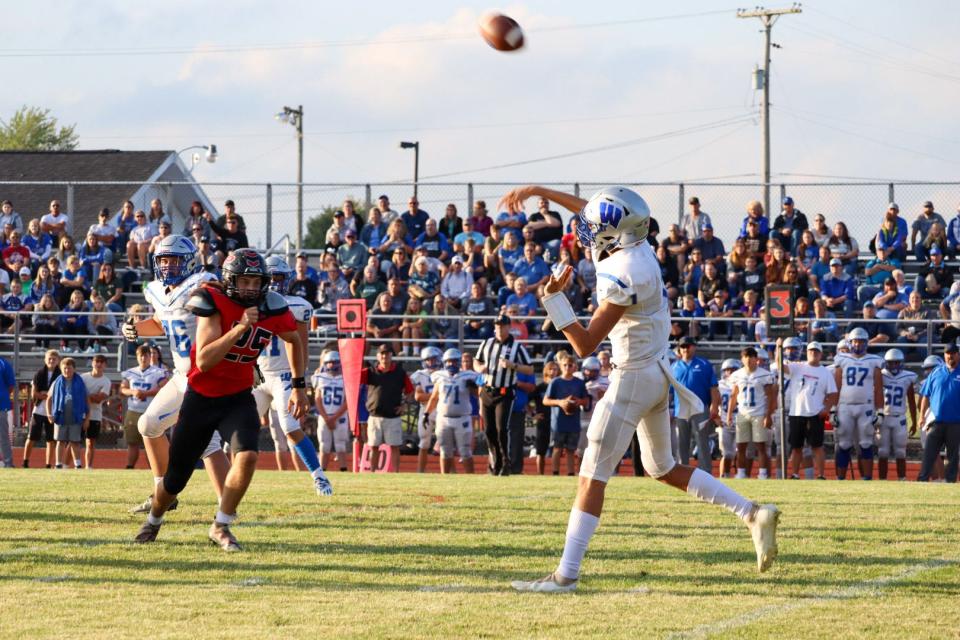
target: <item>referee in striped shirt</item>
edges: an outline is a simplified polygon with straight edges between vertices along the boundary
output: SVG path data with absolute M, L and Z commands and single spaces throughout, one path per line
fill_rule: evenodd
M 480 393 L 481 413 L 492 458 L 491 474 L 505 476 L 511 475 L 508 451 L 509 425 L 514 398 L 516 373 L 533 374 L 534 370 L 528 353 L 508 331 L 512 321 L 505 315 L 500 315 L 496 320 L 494 337 L 483 340 L 474 357 L 474 367 L 476 372 L 484 374 L 483 383 Z

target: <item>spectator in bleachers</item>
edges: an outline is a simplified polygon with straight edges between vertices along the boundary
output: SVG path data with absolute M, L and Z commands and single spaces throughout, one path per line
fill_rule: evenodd
M 453 236 L 453 240 L 454 248 L 461 247 L 466 251 L 466 240 L 473 239 L 474 252 L 480 252 L 484 241 L 484 236 L 475 230 L 472 217 L 462 221 L 462 230 Z
M 684 337 L 697 338 L 701 335 L 702 328 L 698 319 L 704 319 L 706 316 L 704 309 L 698 305 L 695 295 L 687 294 L 681 298 L 681 305 L 679 310 L 676 314 L 680 319 L 675 319 L 672 324 L 671 329 L 671 339 L 679 339 Z
M 70 235 L 64 234 L 59 237 L 57 250 L 56 250 L 55 255 L 61 266 L 65 265 L 67 258 L 77 253 L 73 238 Z
M 215 224 L 221 227 L 226 227 L 228 219 L 232 217 L 237 217 L 237 231 L 246 233 L 246 225 L 244 219 L 236 211 L 236 205 L 232 199 L 227 199 L 224 203 L 224 212 L 216 219 Z M 208 222 L 213 223 L 212 216 L 207 217 Z M 210 224 L 215 233 L 220 233 Z M 239 245 L 245 247 L 250 245 Z M 211 212 L 205 212 L 208 214 Z
M 408 201 L 408 210 L 401 214 L 400 218 L 404 222 L 411 237 L 417 238 L 425 232 L 427 223 L 431 218 L 427 212 L 419 208 L 419 201 L 414 195 Z
M 881 244 L 886 247 L 899 260 L 905 259 L 906 252 L 898 237 L 899 233 L 896 224 L 896 220 L 889 218 L 884 218 L 881 224 L 881 227 L 877 234 L 871 241 L 870 247 L 876 252 L 876 246 Z M 901 254 L 905 257 L 901 258 Z
M 930 227 L 923 241 L 915 246 L 915 255 L 918 261 L 925 262 L 933 248 L 937 247 L 942 253 L 946 254 L 949 250 L 949 246 L 944 224 L 943 226 L 940 222 L 934 222 Z
M 461 311 L 465 300 L 469 297 L 473 281 L 472 274 L 463 269 L 463 259 L 459 256 L 454 256 L 451 260 L 450 267 L 441 282 L 440 293 L 445 305 L 452 311 Z
M 359 238 L 365 225 L 362 217 L 356 210 L 355 203 L 350 199 L 348 198 L 343 201 L 341 208 L 345 215 L 344 223 L 348 229 L 351 229 L 356 232 L 358 238 Z
M 902 265 L 900 260 L 893 256 L 884 243 L 877 241 L 875 248 L 875 257 L 866 263 L 864 272 L 865 278 L 864 283 L 857 290 L 857 299 L 861 304 L 872 299 L 882 288 L 884 283 L 891 275 L 895 269 L 899 269 Z
M 368 265 L 363 270 L 362 275 L 358 274 L 359 278 L 355 277 L 351 283 L 351 291 L 354 298 L 362 298 L 365 302 L 368 310 L 372 309 L 378 297 L 386 291 L 386 285 L 378 278 L 378 271 L 375 267 Z M 411 291 L 412 295 L 417 295 L 415 291 Z
M 113 257 L 112 252 L 107 248 L 99 243 L 97 236 L 89 232 L 85 242 L 78 252 L 79 260 L 87 282 L 92 282 L 98 279 L 100 271 L 103 265 L 108 263 L 112 263 Z M 166 227 L 169 232 L 169 222 Z
M 65 336 L 82 336 L 88 334 L 88 318 L 83 314 L 87 309 L 83 291 L 75 288 L 70 295 L 69 299 L 58 317 L 59 331 L 63 337 L 60 343 L 60 352 L 67 353 L 74 351 L 69 347 L 70 339 Z M 86 345 L 86 338 L 78 338 L 79 351 L 83 351 Z
M 473 210 L 473 214 L 470 219 L 472 220 L 474 230 L 486 237 L 490 237 L 490 230 L 493 225 L 493 220 L 488 214 L 485 201 L 479 199 L 474 205 Z
M 208 211 L 207 214 L 211 229 L 219 236 L 219 252 L 223 254 L 221 257 L 221 264 L 226 255 L 238 248 L 250 247 L 249 241 L 245 232 L 242 226 L 242 221 L 239 216 L 231 214 L 233 208 L 227 207 L 228 212 L 222 226 L 217 222 L 212 222 L 212 216 Z
M 954 258 L 960 251 L 960 208 L 958 208 L 958 213 L 950 221 L 947 226 L 947 233 L 949 249 L 949 255 Z
M 68 219 L 68 215 L 61 210 L 61 203 L 57 200 L 52 200 L 49 206 L 49 213 L 45 214 L 41 219 L 41 230 L 55 237 L 58 237 L 66 233 L 66 228 Z
M 497 250 L 497 267 L 500 274 L 504 274 L 514 272 L 514 268 L 517 262 L 523 255 L 523 248 L 520 246 L 516 235 L 507 233 Z
M 9 244 L 2 250 L 2 257 L 5 268 L 9 271 L 12 276 L 18 275 L 21 267 L 25 265 L 29 265 L 31 260 L 31 253 L 29 248 L 21 244 L 21 233 L 13 229 L 8 238 Z
M 855 311 L 856 305 L 855 279 L 844 271 L 842 259 L 834 256 L 830 261 L 830 273 L 823 278 L 819 288 L 819 297 L 824 303 L 828 310 L 843 317 L 851 317 Z
M 304 252 L 302 251 L 297 253 L 295 259 L 295 272 L 298 266 L 302 266 L 302 272 L 315 283 L 319 284 L 320 279 L 318 271 L 309 265 L 309 256 Z
M 57 314 L 60 310 L 60 308 L 51 294 L 43 294 L 34 306 L 34 314 L 32 320 L 35 335 L 53 336 L 58 334 L 58 325 Z M 46 349 L 52 341 L 52 338 L 37 338 L 37 347 L 41 349 Z
M 9 200 L 3 200 L 2 204 L 0 204 L 0 227 L 10 223 L 15 231 L 16 230 L 22 234 L 24 233 L 24 225 L 22 217 L 14 210 L 13 203 Z
M 896 341 L 902 345 L 901 349 L 908 354 L 913 351 L 918 358 L 923 359 L 927 354 L 926 346 L 929 326 L 928 321 L 936 317 L 933 311 L 924 307 L 921 294 L 916 290 L 910 294 L 908 306 L 900 311 L 898 318 L 902 321 L 896 325 L 897 336 Z
M 726 259 L 727 272 L 728 276 L 731 274 L 738 276 L 746 267 L 746 262 L 748 255 L 745 241 L 743 237 L 737 237 L 734 241 L 732 248 Z
M 163 207 L 162 201 L 157 198 L 151 199 L 150 208 L 148 215 L 148 222 L 156 228 L 158 228 L 161 221 L 171 222 L 170 218 L 166 213 Z
M 471 294 L 464 306 L 464 314 L 466 318 L 464 329 L 464 338 L 469 339 L 485 339 L 493 335 L 493 322 L 488 319 L 480 319 L 479 317 L 496 315 L 496 310 L 491 300 L 486 294 L 485 286 L 475 281 L 471 287 Z
M 431 334 L 431 326 L 422 303 L 418 298 L 410 297 L 406 302 L 405 306 L 400 312 L 404 316 L 400 322 L 400 335 L 404 340 L 400 353 L 402 355 L 419 353 L 420 349 L 425 344 L 419 340 L 428 339 Z M 414 342 L 406 342 L 410 339 Z
M 831 269 L 830 264 L 831 260 L 830 251 L 826 245 L 820 247 L 818 260 L 812 265 L 808 271 L 808 278 L 811 289 L 819 292 L 824 278 L 831 273 Z
M 916 253 L 918 260 L 926 260 L 925 256 L 921 258 L 921 253 L 919 252 L 918 245 L 922 245 L 934 223 L 939 223 L 945 231 L 947 225 L 945 220 L 940 214 L 935 212 L 933 203 L 927 200 L 923 205 L 923 209 L 911 226 L 910 243 Z
M 396 277 L 404 287 L 409 283 L 410 274 L 412 269 L 412 262 L 404 249 L 398 246 L 394 251 L 390 260 L 383 262 L 389 265 L 388 269 L 390 277 Z
M 27 234 L 23 238 L 23 243 L 31 250 L 31 257 L 35 266 L 45 261 L 51 254 L 53 250 L 53 239 L 51 235 L 41 231 L 40 223 L 39 219 L 34 218 L 29 221 Z
M 538 198 L 538 210 L 529 216 L 525 228 L 533 231 L 533 241 L 540 247 L 549 253 L 550 259 L 554 259 L 558 256 L 563 233 L 563 226 L 562 219 L 559 213 L 550 209 L 548 200 L 544 198 Z
M 81 267 L 79 258 L 73 254 L 67 260 L 67 265 L 61 275 L 59 282 L 60 285 L 58 302 L 64 307 L 74 291 L 79 291 L 84 298 L 87 287 L 87 281 L 84 275 Z
M 856 239 L 851 237 L 845 223 L 841 221 L 835 224 L 833 228 L 833 233 L 828 241 L 827 245 L 830 249 L 831 257 L 840 259 L 844 270 L 852 277 L 856 276 L 857 268 L 857 261 L 859 254 L 859 247 Z
M 690 251 L 688 260 L 684 266 L 683 273 L 683 284 L 684 292 L 696 295 L 699 288 L 699 283 L 703 273 L 703 266 L 702 253 L 695 249 Z
M 726 272 L 726 253 L 723 243 L 719 238 L 715 236 L 713 227 L 711 223 L 707 222 L 700 226 L 702 236 L 693 241 L 691 249 L 700 250 L 704 261 L 713 263 L 717 268 L 719 273 L 722 275 Z
M 813 220 L 813 224 L 810 229 L 818 246 L 825 246 L 830 238 L 831 232 L 825 221 L 825 217 L 821 214 L 815 214 Z
M 383 222 L 387 224 L 388 226 L 400 218 L 400 214 L 391 208 L 389 197 L 384 193 L 377 198 L 377 206 L 380 211 Z
M 452 249 L 447 239 L 443 234 L 439 232 L 437 221 L 431 218 L 426 220 L 424 231 L 417 235 L 413 246 L 417 249 L 423 248 L 430 257 L 438 260 L 446 264 L 451 254 Z
M 537 314 L 539 309 L 539 302 L 537 298 L 531 291 L 524 277 L 518 275 L 513 282 L 513 294 L 507 296 L 505 303 L 506 307 L 515 307 L 518 312 L 514 315 L 525 316 L 532 316 Z
M 774 220 L 772 237 L 776 237 L 780 242 L 781 246 L 789 253 L 798 242 L 802 232 L 808 229 L 809 225 L 805 215 L 800 210 L 796 209 L 792 197 L 786 196 L 782 202 L 782 213 Z
M 545 252 L 545 248 L 541 245 L 535 242 L 535 235 L 534 230 L 530 228 L 529 225 L 524 226 L 522 230 L 522 245 L 524 246 L 528 243 L 532 242 L 535 246 L 537 255 L 543 256 L 545 260 L 549 260 L 553 258 L 549 252 Z
M 741 341 L 753 341 L 755 333 L 756 320 L 760 318 L 762 307 L 761 302 L 762 288 L 759 292 L 753 289 L 743 291 L 743 301 L 739 310 L 739 315 L 746 320 L 740 324 Z
M 19 280 L 20 280 L 23 293 L 29 298 L 31 298 L 31 305 L 32 303 L 32 289 L 33 281 L 30 267 L 25 266 L 20 269 L 19 274 Z
M 111 313 L 104 299 L 95 289 L 90 295 L 88 307 L 92 314 L 88 318 L 88 327 L 91 335 L 95 334 L 99 336 L 108 337 L 116 336 L 118 332 L 117 318 Z M 107 351 L 106 343 L 102 340 L 93 340 L 87 351 L 94 353 Z
M 846 326 L 847 332 L 855 328 L 861 328 L 866 331 L 868 338 L 868 345 L 872 346 L 877 345 L 884 344 L 893 340 L 892 336 L 896 333 L 894 324 L 889 324 L 876 322 L 877 315 L 877 311 L 876 307 L 872 301 L 867 301 L 863 306 L 861 319 Z
M 36 304 L 45 295 L 49 295 L 55 299 L 58 297 L 58 282 L 51 273 L 50 268 L 45 264 L 41 264 L 38 268 L 37 275 L 31 286 L 30 293 L 33 303 Z
M 368 248 L 368 252 L 372 255 L 376 254 L 382 242 L 386 239 L 387 233 L 387 225 L 383 220 L 380 210 L 376 207 L 372 207 L 369 212 L 367 222 L 360 232 L 360 241 Z
M 209 238 L 213 235 L 205 215 L 205 210 L 201 202 L 194 200 L 191 204 L 183 230 L 182 235 L 189 237 L 193 234 L 194 227 L 199 226 L 203 236 Z M 198 240 L 194 240 L 196 245 Z
M 940 341 L 946 343 L 950 343 L 955 342 L 960 335 L 960 282 L 955 282 L 951 287 L 950 292 L 941 303 L 939 307 L 940 317 L 945 320 L 951 321 L 943 327 Z
M 797 243 L 792 253 L 797 259 L 805 270 L 809 270 L 818 259 L 820 246 L 816 242 L 813 233 L 810 229 L 806 229 L 801 234 Z
M 217 248 L 218 246 L 212 238 L 201 237 L 196 244 L 198 248 L 197 259 L 198 264 L 203 271 L 218 274 L 221 262 L 220 253 Z
M 809 340 L 810 320 L 811 316 L 810 305 L 810 299 L 807 297 L 796 297 L 794 305 L 794 326 L 797 337 L 805 342 Z
M 513 272 L 509 272 L 505 276 L 503 285 L 496 291 L 496 306 L 498 311 L 506 306 L 506 299 L 514 293 L 514 284 L 517 277 Z
M 101 267 L 97 278 L 93 283 L 93 291 L 97 292 L 104 300 L 107 306 L 111 311 L 120 312 L 125 309 L 124 290 L 122 284 L 116 276 L 115 269 L 112 263 L 106 262 Z
M 954 280 L 953 269 L 944 263 L 943 251 L 937 246 L 933 246 L 929 254 L 929 261 L 919 272 L 915 280 L 915 289 L 923 299 L 941 300 L 947 293 Z
M 10 334 L 16 332 L 16 312 L 32 310 L 32 305 L 29 301 L 29 298 L 23 292 L 20 280 L 17 278 L 11 282 L 10 292 L 0 297 L 0 307 L 4 311 L 0 316 L 0 330 Z M 20 328 L 22 329 L 24 325 L 21 321 Z
M 734 327 L 734 323 L 729 321 L 715 320 L 722 318 L 732 318 L 734 314 L 734 310 L 729 300 L 727 299 L 725 290 L 716 290 L 713 295 L 706 303 L 701 305 L 705 311 L 705 316 L 713 320 L 708 323 L 708 339 L 712 341 L 719 334 L 726 340 L 732 340 Z
M 329 264 L 323 280 L 318 287 L 308 278 L 304 281 L 298 277 L 291 284 L 291 294 L 296 295 L 301 295 L 294 292 L 301 290 L 308 295 L 315 291 L 315 297 L 302 296 L 317 308 L 329 313 L 336 313 L 337 300 L 352 298 L 351 282 L 343 273 L 334 261 Z
M 314 280 L 307 271 L 313 268 L 308 265 L 306 254 L 297 254 L 294 269 L 294 276 L 290 284 L 289 290 L 291 295 L 295 295 L 301 297 L 311 303 L 316 308 L 318 301 L 317 295 L 318 289 L 317 283 L 319 279 Z
M 192 223 L 189 227 L 187 233 L 185 234 L 193 243 L 199 249 L 203 241 L 206 241 L 208 251 L 216 251 L 215 238 L 214 234 L 211 232 L 205 235 L 204 227 L 199 223 Z M 206 219 L 202 221 L 206 224 Z
M 597 306 L 596 294 L 597 284 L 597 275 L 596 266 L 592 258 L 592 249 L 589 245 L 584 248 L 584 256 L 576 265 L 576 276 L 578 285 L 586 290 L 584 302 L 590 312 Z M 561 259 L 565 253 L 561 251 Z M 571 262 L 574 260 L 571 255 Z
M 898 291 L 897 283 L 895 279 L 891 277 L 884 282 L 883 290 L 876 295 L 872 301 L 877 310 L 877 317 L 881 319 L 895 319 L 899 317 L 900 311 L 906 307 L 908 302 L 908 295 Z
M 348 228 L 345 232 L 345 242 L 341 244 L 337 250 L 336 257 L 342 271 L 347 278 L 351 278 L 359 270 L 363 268 L 369 257 L 369 253 L 367 247 L 362 243 L 357 241 L 357 234 L 355 230 Z
M 345 214 L 341 209 L 334 212 L 332 224 L 328 229 L 325 235 L 325 247 L 329 248 L 337 249 L 344 243 L 346 234 L 349 228 L 345 222 L 346 218 Z
M 884 235 L 884 241 L 895 254 L 902 261 L 906 259 L 907 251 L 908 227 L 907 222 L 899 217 L 899 206 L 895 203 L 891 202 L 888 206 L 884 219 L 886 224 L 882 226 L 882 232 Z
M 789 261 L 786 265 L 779 283 L 793 286 L 793 294 L 795 300 L 801 297 L 808 297 L 810 293 L 809 287 L 806 278 L 802 277 L 798 266 L 795 261 Z
M 572 218 L 568 223 L 566 230 L 561 240 L 561 248 L 566 248 L 571 254 L 574 261 L 579 261 L 580 257 L 580 252 L 581 246 L 577 235 L 574 230 L 574 218 Z M 651 225 L 651 229 L 654 222 L 653 218 L 650 218 Z
M 764 272 L 766 281 L 770 283 L 777 283 L 782 280 L 783 274 L 789 261 L 789 255 L 784 249 L 780 242 L 776 238 L 772 238 L 768 241 L 767 248 L 767 252 L 764 258 Z
M 528 242 L 523 249 L 523 256 L 515 262 L 513 271 L 519 277 L 523 278 L 526 282 L 530 290 L 539 294 L 539 290 L 546 282 L 550 276 L 550 268 L 542 257 L 538 255 L 536 250 L 537 246 L 534 242 Z
M 661 244 L 656 250 L 656 256 L 660 267 L 662 279 L 668 295 L 669 300 L 675 301 L 679 295 L 680 278 L 675 259 L 669 255 L 667 248 Z
M 401 330 L 402 320 L 398 318 L 384 317 L 392 315 L 392 300 L 389 294 L 384 291 L 377 296 L 374 303 L 367 316 L 367 330 L 371 337 L 375 339 L 378 344 L 388 344 L 394 353 L 401 353 L 401 344 L 395 340 L 401 337 Z
M 913 286 L 907 283 L 905 274 L 902 269 L 896 269 L 890 274 L 896 282 L 898 291 L 903 295 L 908 297 L 913 290 Z
M 705 308 L 715 297 L 719 293 L 722 299 L 726 299 L 728 294 L 726 280 L 722 277 L 713 263 L 706 263 L 698 285 L 697 296 L 699 303 Z
M 100 210 L 98 217 L 98 222 L 92 225 L 88 229 L 88 235 L 93 234 L 97 239 L 99 244 L 110 250 L 114 250 L 114 243 L 117 238 L 117 227 L 110 222 L 110 216 L 109 209 L 105 207 Z
M 392 312 L 398 315 L 402 315 L 407 307 L 410 296 L 404 290 L 399 279 L 395 277 L 390 277 L 387 281 L 387 291 L 390 295 L 392 300 Z
M 118 249 L 125 246 L 129 238 L 129 233 L 137 224 L 135 217 L 135 208 L 133 202 L 128 200 L 123 203 L 121 209 L 115 217 L 113 223 L 117 230 L 117 238 L 114 246 Z
M 409 255 L 413 255 L 413 242 L 408 233 L 406 226 L 401 220 L 397 219 L 392 222 L 388 225 L 386 238 L 382 241 L 378 249 L 379 256 L 384 257 L 392 255 L 395 249 L 402 248 Z
M 463 231 L 463 220 L 458 214 L 456 204 L 450 203 L 446 206 L 444 215 L 439 222 L 439 227 L 442 234 L 452 243 L 456 244 L 456 239 Z
M 754 221 L 757 223 L 760 235 L 764 236 L 764 242 L 769 233 L 770 229 L 769 224 L 769 220 L 765 217 L 762 203 L 757 200 L 752 200 L 747 203 L 746 208 L 747 216 L 743 219 L 740 234 L 742 237 L 748 234 L 749 221 Z
M 464 270 L 471 274 L 475 282 L 482 282 L 485 286 L 487 283 L 487 269 L 484 263 L 484 259 L 482 254 L 476 250 L 477 245 L 472 237 L 466 239 L 462 256 Z
M 759 295 L 763 294 L 766 283 L 764 272 L 762 267 L 755 256 L 748 255 L 746 259 L 744 270 L 739 273 L 739 284 L 738 289 L 742 296 L 748 291 L 753 291 Z
M 835 314 L 828 310 L 827 306 L 822 298 L 816 298 L 813 303 L 813 319 L 810 324 L 808 340 L 822 342 L 832 342 L 836 341 L 838 334 L 838 329 Z
M 130 232 L 129 238 L 126 248 L 127 261 L 131 268 L 138 268 L 142 271 L 147 271 L 148 267 L 148 260 L 150 241 L 159 232 L 156 228 L 148 222 L 146 213 L 139 209 L 135 214 L 137 225 Z
M 153 257 L 160 243 L 167 237 L 171 235 L 172 231 L 172 223 L 165 219 L 157 225 L 158 234 L 152 238 L 148 250 L 148 263 L 152 268 L 153 262 Z
M 661 244 L 664 246 L 670 256 L 675 260 L 678 272 L 682 273 L 686 263 L 687 247 L 687 241 L 683 236 L 678 224 L 671 224 L 669 228 L 667 237 L 664 238 Z
M 768 237 L 760 232 L 760 226 L 757 220 L 753 219 L 749 219 L 746 223 L 747 227 L 747 232 L 742 236 L 747 255 L 756 257 L 759 262 L 764 262 L 767 249 L 767 243 Z
M 522 211 L 504 211 L 499 213 L 494 224 L 501 232 L 503 236 L 512 233 L 516 235 L 518 242 L 522 240 L 522 229 L 527 223 L 526 214 Z
M 681 231 L 692 247 L 695 242 L 703 238 L 704 234 L 704 227 L 710 225 L 712 230 L 712 221 L 709 215 L 701 210 L 699 198 L 695 196 L 688 198 L 688 204 L 689 210 L 683 217 L 681 221 Z
M 413 267 L 411 270 L 411 277 L 416 269 L 416 265 L 419 258 L 423 257 L 429 271 L 437 275 L 440 280 L 448 267 L 446 264 L 438 259 L 430 256 L 426 247 L 419 247 L 415 250 L 412 262 L 413 262 Z

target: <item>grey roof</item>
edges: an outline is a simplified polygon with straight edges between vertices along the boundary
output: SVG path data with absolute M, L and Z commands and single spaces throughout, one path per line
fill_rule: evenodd
M 47 213 L 51 199 L 59 199 L 65 212 L 70 214 L 75 236 L 96 221 L 97 214 L 102 207 L 108 207 L 114 215 L 125 200 L 133 198 L 136 208 L 148 208 L 150 198 L 159 196 L 170 214 L 182 213 L 181 206 L 171 206 L 171 201 L 186 198 L 200 199 L 192 188 L 180 189 L 191 193 L 175 194 L 168 189 L 148 189 L 144 193 L 143 186 L 149 179 L 179 181 L 188 179 L 177 162 L 169 163 L 175 151 L 88 150 L 64 152 L 0 151 L 0 199 L 10 199 L 26 223 L 30 218 L 39 217 Z M 133 184 L 74 184 L 73 189 L 72 211 L 68 197 L 68 189 L 66 184 L 9 184 L 16 182 L 129 182 Z M 166 162 L 168 166 L 161 175 L 154 175 Z

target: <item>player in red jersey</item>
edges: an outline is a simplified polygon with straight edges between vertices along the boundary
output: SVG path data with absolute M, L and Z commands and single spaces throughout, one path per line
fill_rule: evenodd
M 166 510 L 186 485 L 214 431 L 218 431 L 235 453 L 234 462 L 227 477 L 219 508 L 209 532 L 209 539 L 226 551 L 237 551 L 241 548 L 228 527 L 235 518 L 237 507 L 250 483 L 257 463 L 260 422 L 252 392 L 255 362 L 261 350 L 275 335 L 286 342 L 292 377 L 291 414 L 299 419 L 308 409 L 303 368 L 305 346 L 300 340 L 295 320 L 282 296 L 267 289 L 270 281 L 264 258 L 252 249 L 237 249 L 223 263 L 223 290 L 209 282 L 192 294 L 186 307 L 198 317 L 197 339 L 190 353 L 191 363 L 185 395 L 171 443 L 168 469 L 157 491 L 147 520 L 136 537 L 136 542 L 151 542 L 156 539 Z

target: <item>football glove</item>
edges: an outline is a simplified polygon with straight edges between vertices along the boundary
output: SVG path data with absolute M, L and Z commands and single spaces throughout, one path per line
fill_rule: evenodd
M 884 418 L 884 413 L 881 409 L 875 412 L 873 419 L 873 427 L 878 428 L 882 422 Z
M 136 342 L 139 337 L 134 318 L 130 317 L 124 323 L 122 329 L 123 338 L 130 342 Z

